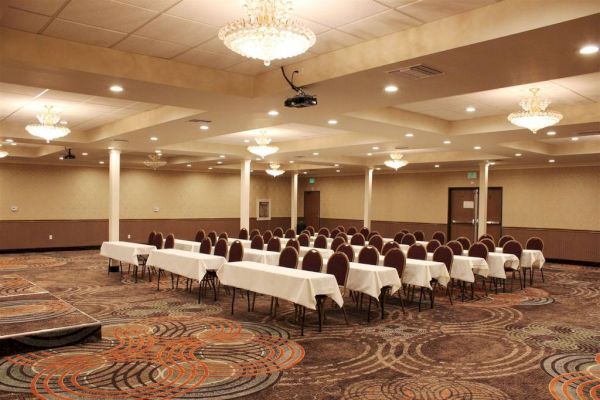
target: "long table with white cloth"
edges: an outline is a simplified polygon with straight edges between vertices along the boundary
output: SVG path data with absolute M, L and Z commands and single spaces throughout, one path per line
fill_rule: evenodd
M 101 255 L 110 259 L 108 260 L 114 260 L 127 263 L 132 265 L 139 266 L 139 262 L 140 260 L 138 256 L 144 256 L 149 254 L 157 248 L 152 245 L 142 244 L 120 241 L 108 241 L 110 242 L 105 242 L 101 245 L 100 254 Z
M 227 261 L 224 257 L 176 249 L 152 250 L 146 264 L 187 278 L 201 281 L 208 270 L 216 271 Z

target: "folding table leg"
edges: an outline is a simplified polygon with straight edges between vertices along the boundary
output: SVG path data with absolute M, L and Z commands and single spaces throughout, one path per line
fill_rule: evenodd
M 233 316 L 234 312 L 234 305 L 235 301 L 236 289 L 237 288 L 233 287 L 233 291 L 232 291 L 233 293 L 231 309 L 231 313 Z
M 381 311 L 381 318 L 383 321 L 384 317 L 384 311 L 385 297 L 388 289 L 389 288 L 385 287 L 381 289 L 380 299 Z
M 302 306 L 302 311 L 301 332 L 301 336 L 304 336 L 304 331 L 305 319 L 306 307 Z
M 248 312 L 252 311 L 251 310 L 250 299 L 250 293 L 251 292 L 247 291 L 247 301 L 248 305 L 247 303 Z
M 373 297 L 369 296 L 369 301 L 367 317 L 367 321 L 369 324 L 370 320 L 371 306 L 372 302 L 372 298 Z
M 160 287 L 160 280 L 161 270 L 159 267 L 157 275 L 157 291 L 159 291 Z
M 401 288 L 398 292 L 398 296 L 400 300 L 400 303 L 403 314 L 407 314 L 406 313 L 404 306 L 404 302 L 402 298 L 402 293 L 403 289 Z
M 202 289 L 201 281 L 199 281 L 198 296 L 198 304 L 202 303 L 201 302 L 201 287 Z M 194 287 L 193 286 L 193 281 L 190 281 L 190 288 Z

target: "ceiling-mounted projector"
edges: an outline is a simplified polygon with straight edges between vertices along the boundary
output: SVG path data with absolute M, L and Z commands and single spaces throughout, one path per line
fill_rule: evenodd
M 293 90 L 297 92 L 296 96 L 288 98 L 284 101 L 284 106 L 294 108 L 302 108 L 314 106 L 318 104 L 317 99 L 315 95 L 311 95 L 304 92 L 303 88 L 295 86 L 293 82 L 294 75 L 299 72 L 297 70 L 292 73 L 291 81 L 286 75 L 283 67 L 280 68 L 285 79 Z

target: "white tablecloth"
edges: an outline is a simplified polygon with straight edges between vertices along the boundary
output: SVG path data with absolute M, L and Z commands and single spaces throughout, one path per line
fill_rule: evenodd
M 238 239 L 234 238 L 228 238 L 228 243 L 230 247 L 231 245 L 231 244 L 237 240 L 239 240 L 244 248 L 251 248 L 251 240 Z
M 325 295 L 331 298 L 341 307 L 344 303 L 336 280 L 333 275 L 274 266 L 247 261 L 225 263 L 217 272 L 217 276 L 222 284 L 286 300 L 314 310 L 316 309 L 316 295 Z
M 450 276 L 444 263 L 425 260 L 407 259 L 406 265 L 403 272 L 402 283 L 431 289 L 430 281 L 435 277 L 441 285 L 446 286 L 450 279 Z
M 302 257 L 310 250 L 314 249 L 318 251 L 321 255 L 324 260 L 329 258 L 334 252 L 330 249 L 325 249 L 310 247 L 300 246 L 299 256 Z
M 406 244 L 400 244 L 400 246 L 401 250 L 406 251 L 408 250 L 410 246 Z M 416 241 L 416 244 L 419 244 L 425 247 L 427 246 L 428 242 L 426 241 Z
M 401 288 L 401 282 L 396 269 L 380 266 L 375 266 L 351 262 L 347 283 L 347 289 L 364 293 L 374 298 L 378 298 L 383 287 L 387 286 L 391 286 L 391 295 Z
M 217 270 L 227 261 L 223 257 L 206 254 L 192 252 L 176 249 L 164 249 L 162 250 L 155 250 L 151 252 L 147 261 L 147 265 L 171 272 L 191 279 L 202 280 L 207 270 Z
M 111 242 L 104 242 L 101 247 L 100 254 L 111 259 L 139 266 L 138 259 L 138 255 L 147 255 L 157 248 L 152 245 L 141 244 L 128 242 L 116 241 Z
M 474 273 L 486 277 L 489 275 L 489 267 L 487 263 L 483 258 L 471 257 L 463 255 L 464 256 L 454 256 L 451 273 L 452 278 L 471 283 L 475 281 Z M 427 260 L 432 261 L 433 259 L 433 253 L 427 253 Z M 380 264 L 383 264 L 383 256 L 380 256 Z M 407 250 L 402 250 L 405 255 L 407 254 Z
M 489 277 L 504 279 L 506 279 L 506 274 L 504 268 L 506 262 L 508 267 L 517 270 L 519 267 L 519 259 L 514 255 L 505 253 L 489 252 L 486 260 L 489 268 Z M 468 250 L 463 250 L 463 254 L 464 256 L 468 255 Z
M 193 252 L 199 252 L 200 248 L 200 242 L 191 241 L 179 239 L 175 239 L 174 244 L 174 248 L 176 249 Z
M 250 261 L 259 263 L 272 265 L 276 266 L 279 262 L 280 252 L 274 252 L 270 251 L 253 249 L 248 248 L 244 250 L 243 261 Z
M 524 268 L 530 268 L 535 265 L 537 267 L 541 269 L 545 262 L 545 258 L 541 250 L 523 249 L 520 262 L 520 266 Z M 502 253 L 502 248 L 498 247 L 494 251 L 498 253 Z

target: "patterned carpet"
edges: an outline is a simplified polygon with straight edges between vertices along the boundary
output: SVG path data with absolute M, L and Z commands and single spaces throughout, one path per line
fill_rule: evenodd
M 275 321 L 269 317 L 270 298 L 257 296 L 255 312 L 248 313 L 242 300 L 233 318 L 229 315 L 231 298 L 221 289 L 220 302 L 214 303 L 209 295 L 198 305 L 197 294 L 165 287 L 158 293 L 153 283 L 135 283 L 126 275 L 106 274 L 106 261 L 95 251 L 84 251 L 0 256 L 0 276 L 21 276 L 103 322 L 102 341 L 9 356 L 0 359 L 0 399 L 38 398 L 61 399 L 195 398 L 200 399 L 483 399 L 600 399 L 600 269 L 551 264 L 545 267 L 546 283 L 536 282 L 535 288 L 484 297 L 476 291 L 476 299 L 452 304 L 439 292 L 434 309 L 425 308 L 420 314 L 412 303 L 404 316 L 396 299 L 389 300 L 385 321 L 375 316 L 367 326 L 365 311 L 359 312 L 346 297 L 350 326 L 346 326 L 341 312 L 328 307 L 324 332 L 316 332 L 316 314 L 308 311 L 306 336 L 300 338 L 293 307 L 284 301 Z

